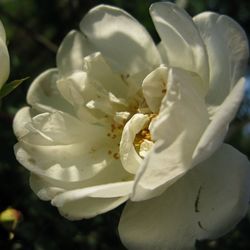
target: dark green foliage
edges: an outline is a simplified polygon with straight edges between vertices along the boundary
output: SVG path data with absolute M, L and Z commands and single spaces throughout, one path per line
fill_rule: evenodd
M 9 83 L 3 84 L 5 85 L 1 88 L 0 93 L 0 99 L 1 99 L 9 94 L 13 91 L 23 82 L 29 78 L 27 77 L 28 78 L 24 78 L 19 80 L 15 80 Z

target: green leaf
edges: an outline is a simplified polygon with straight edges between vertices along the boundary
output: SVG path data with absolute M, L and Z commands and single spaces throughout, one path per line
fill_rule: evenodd
M 11 81 L 13 82 L 8 83 L 3 85 L 2 89 L 0 91 L 0 99 L 1 99 L 9 94 L 15 89 L 23 82 L 29 78 L 30 77 L 27 77 L 22 79 Z

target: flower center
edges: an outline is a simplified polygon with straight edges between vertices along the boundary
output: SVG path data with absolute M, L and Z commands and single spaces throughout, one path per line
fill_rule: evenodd
M 147 128 L 140 131 L 140 132 L 136 134 L 133 144 L 137 153 L 139 153 L 141 145 L 144 141 L 145 140 L 152 141 L 151 139 L 151 135 L 149 129 Z
M 138 154 L 142 156 L 140 153 L 140 152 L 142 148 L 142 144 L 144 143 L 144 148 L 147 145 L 154 143 L 154 141 L 152 139 L 151 134 L 149 128 L 149 126 L 152 120 L 153 119 L 158 115 L 156 114 L 149 114 L 149 121 L 145 124 L 144 128 L 137 133 L 134 139 L 133 144 L 135 149 Z

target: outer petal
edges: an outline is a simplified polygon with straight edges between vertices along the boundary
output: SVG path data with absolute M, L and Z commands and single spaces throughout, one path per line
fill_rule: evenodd
M 247 157 L 231 146 L 224 144 L 212 157 L 203 163 L 200 164 L 201 168 L 197 168 L 197 174 L 193 177 L 197 179 L 197 176 L 202 176 L 200 184 L 201 184 L 199 198 L 196 202 L 197 207 L 196 212 L 198 213 L 200 224 L 203 228 L 200 227 L 198 239 L 213 239 L 219 237 L 232 230 L 235 225 L 245 216 L 248 208 L 250 197 L 250 185 L 249 181 L 250 175 L 250 166 Z
M 85 56 L 87 56 L 95 51 L 93 47 L 90 43 L 80 32 L 73 30 L 69 32 L 62 42 L 57 53 L 57 59 L 56 57 L 59 74 L 64 77 L 69 75 L 76 71 L 79 71 L 83 70 L 83 60 Z
M 210 72 L 210 78 L 209 91 L 207 97 L 208 104 L 212 106 L 217 106 L 221 104 L 229 93 L 240 77 L 244 76 L 248 58 L 249 56 L 249 52 L 247 38 L 245 33 L 237 23 L 229 17 L 210 12 L 206 12 L 194 17 L 194 21 L 198 28 L 206 46 L 208 56 Z
M 135 74 L 146 69 L 151 70 L 155 65 L 159 65 L 160 61 L 160 57 L 152 39 L 143 26 L 138 23 L 135 19 L 126 12 L 118 8 L 105 5 L 101 5 L 92 9 L 83 19 L 80 24 L 80 28 L 87 37 L 104 56 L 104 57 L 108 59 L 113 68 L 122 73 L 127 73 L 131 75 Z
M 65 111 L 70 113 L 74 113 L 72 107 L 63 97 L 60 93 L 57 88 L 56 82 L 58 79 L 58 73 L 57 69 L 49 69 L 37 77 L 32 83 L 28 91 L 27 98 L 27 102 L 33 107 L 39 111 L 44 112 L 48 111 L 49 112 L 55 111 L 56 110 L 60 110 Z
M 222 143 L 227 132 L 229 124 L 234 117 L 242 100 L 244 93 L 244 87 L 245 79 L 241 78 L 229 95 L 224 101 L 215 114 L 212 120 L 202 136 L 194 152 L 193 157 L 193 165 L 195 165 L 202 161 L 206 159 L 213 154 Z
M 25 167 L 33 173 L 49 178 L 60 181 L 64 181 L 73 182 L 82 181 L 91 178 L 101 171 L 104 168 L 108 166 L 113 159 L 109 158 L 105 160 L 105 156 L 109 154 L 104 149 L 97 152 L 85 152 L 86 148 L 84 144 L 78 143 L 70 145 L 46 146 L 34 145 L 21 141 L 15 145 L 15 154 L 18 161 Z
M 133 197 L 134 200 L 144 200 L 158 195 L 191 168 L 192 154 L 200 138 L 208 124 L 208 115 L 203 97 L 200 94 L 196 77 L 189 73 L 178 69 L 171 69 L 169 73 L 166 97 L 164 97 L 159 115 L 152 122 L 150 126 L 150 130 L 154 141 L 156 141 L 152 151 L 149 153 L 136 177 L 136 180 Z
M 32 121 L 31 119 L 33 115 L 32 116 L 32 112 L 30 108 L 31 107 L 24 107 L 20 109 L 16 114 L 13 121 L 13 129 L 16 137 L 19 138 L 20 138 L 26 135 L 30 131 L 24 126 L 28 123 Z
M 56 180 L 49 177 L 33 174 L 31 174 L 30 183 L 32 189 L 40 199 L 45 200 L 50 200 L 60 193 L 76 189 L 81 189 L 96 186 L 112 183 L 128 181 L 133 180 L 134 176 L 130 174 L 124 170 L 119 160 L 114 160 L 105 168 L 97 174 L 91 178 L 87 180 L 76 182 L 71 182 L 67 180 Z
M 29 143 L 40 145 L 67 145 L 80 142 L 85 142 L 86 145 L 92 145 L 92 143 L 98 141 L 98 137 L 102 136 L 105 130 L 97 126 L 82 122 L 77 119 L 69 114 L 57 111 L 52 113 L 42 113 L 33 117 L 30 123 L 28 122 L 24 125 L 29 131 L 29 133 L 18 139 L 25 141 Z M 86 143 L 86 137 L 90 132 L 95 132 L 97 138 L 93 138 L 90 142 Z M 17 122 L 15 119 L 15 127 L 18 126 Z
M 48 182 L 47 182 L 42 178 L 36 175 L 31 173 L 30 178 L 30 186 L 32 190 L 40 199 L 45 200 L 50 200 L 54 198 L 57 195 L 65 191 L 65 188 L 59 187 L 54 184 L 55 185 L 52 185 Z
M 127 200 L 132 189 L 133 181 L 126 182 L 120 182 L 109 184 L 74 190 L 63 193 L 56 196 L 52 201 L 53 206 L 57 206 L 61 214 L 65 217 L 69 219 L 74 220 L 93 217 L 97 215 L 108 211 L 113 209 L 121 204 Z
M 0 89 L 4 83 L 7 79 L 9 75 L 10 65 L 9 55 L 6 44 L 6 36 L 4 28 L 1 22 L 0 20 Z
M 16 156 L 19 162 L 32 172 L 42 176 L 57 180 L 63 180 L 71 182 L 78 181 L 91 178 L 98 173 L 114 159 L 108 153 L 108 149 L 113 149 L 111 144 L 107 149 L 108 142 L 103 138 L 106 134 L 102 127 L 83 123 L 69 115 L 59 112 L 51 113 L 53 114 L 45 113 L 41 114 L 33 118 L 29 118 L 29 113 L 23 108 L 15 119 L 14 127 L 17 135 L 21 135 L 18 143 L 15 147 Z M 25 129 L 21 129 L 16 122 L 21 122 Z M 23 118 L 30 119 L 30 123 L 25 124 Z M 92 133 L 96 135 L 93 139 Z
M 208 160 L 195 168 L 173 185 L 159 197 L 149 200 L 141 202 L 128 202 L 122 215 L 119 227 L 119 231 L 121 239 L 125 246 L 131 250 L 173 249 L 177 250 L 190 249 L 194 249 L 195 240 L 218 237 L 226 233 L 234 227 L 245 214 L 247 210 L 250 192 L 249 180 L 250 176 L 249 162 L 247 161 L 246 157 L 230 146 L 225 145 Z
M 156 3 L 151 6 L 150 11 L 153 21 L 161 39 L 161 51 L 165 50 L 165 54 L 162 58 L 167 57 L 168 62 L 164 62 L 169 66 L 174 67 L 179 67 L 186 70 L 194 72 L 200 75 L 204 81 L 203 86 L 206 91 L 207 87 L 207 84 L 209 76 L 209 72 L 207 56 L 206 52 L 205 47 L 199 33 L 194 24 L 191 18 L 184 10 L 180 8 L 176 5 L 172 3 L 165 2 L 163 3 Z

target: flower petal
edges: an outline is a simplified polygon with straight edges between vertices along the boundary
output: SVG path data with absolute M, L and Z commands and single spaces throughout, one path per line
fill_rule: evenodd
M 7 79 L 9 75 L 10 67 L 10 62 L 8 50 L 5 41 L 5 37 L 3 31 L 5 31 L 1 29 L 1 22 L 0 25 L 0 30 L 1 34 L 0 41 L 0 60 L 1 64 L 0 73 L 0 89 Z
M 207 97 L 207 103 L 212 106 L 217 106 L 222 103 L 241 76 L 244 76 L 249 55 L 248 43 L 247 38 L 245 33 L 239 25 L 229 17 L 209 12 L 205 12 L 194 17 L 194 21 L 204 41 L 207 50 L 210 72 L 210 76 L 209 91 Z
M 62 181 L 75 182 L 85 180 L 91 178 L 101 171 L 104 168 L 108 166 L 113 159 L 112 158 L 108 158 L 108 154 L 105 149 L 101 150 L 101 149 L 96 152 L 87 152 L 85 143 L 77 143 L 69 145 L 43 146 L 31 144 L 21 141 L 15 145 L 15 154 L 17 159 L 22 165 L 33 173 L 56 180 Z
M 97 81 L 100 85 L 101 83 L 106 90 L 106 91 L 111 92 L 116 96 L 122 98 L 120 97 L 126 98 L 127 96 L 128 88 L 124 81 L 123 80 L 121 75 L 116 73 L 117 72 L 113 72 L 111 68 L 107 63 L 105 59 L 102 55 L 102 54 L 98 52 L 84 58 L 84 70 L 88 75 L 88 77 L 93 81 Z
M 44 180 L 44 179 L 32 173 L 31 172 L 30 179 L 30 186 L 33 192 L 42 200 L 43 200 L 47 201 L 52 199 L 57 195 L 65 191 L 65 188 L 58 187 L 54 185 L 55 186 L 50 185 L 50 183 L 45 181 Z
M 182 9 L 176 5 L 172 3 L 166 2 L 161 3 L 155 3 L 150 7 L 150 11 L 153 21 L 161 39 L 161 51 L 165 51 L 163 58 L 167 56 L 167 62 L 165 62 L 167 66 L 178 67 L 190 71 L 194 72 L 200 75 L 203 80 L 203 86 L 206 91 L 207 88 L 206 83 L 208 82 L 209 74 L 208 62 L 205 47 L 199 33 L 194 24 L 191 17 Z
M 80 32 L 73 30 L 72 29 L 66 36 L 62 42 L 58 50 L 56 59 L 57 61 L 57 66 L 59 71 L 59 75 L 63 77 L 67 76 L 77 71 L 82 71 L 83 69 L 83 61 L 84 57 L 94 52 L 95 51 L 93 47 L 90 43 Z
M 109 139 L 105 137 L 106 134 L 104 128 L 94 125 L 90 125 L 80 121 L 65 113 L 59 112 L 51 113 L 46 113 L 40 114 L 32 118 L 31 122 L 24 125 L 29 132 L 20 138 L 15 147 L 16 158 L 19 162 L 32 172 L 40 175 L 49 177 L 58 180 L 65 180 L 72 182 L 90 178 L 94 176 L 109 164 L 114 158 L 108 154 L 108 150 L 106 145 L 110 144 Z M 113 151 L 118 150 L 117 146 L 111 144 L 108 148 Z M 17 117 L 15 123 L 23 120 Z M 21 111 L 25 114 L 25 110 Z M 18 127 L 17 131 L 21 131 Z M 92 134 L 95 134 L 94 139 Z
M 166 64 L 168 64 L 168 60 L 167 55 L 165 48 L 164 41 L 160 41 L 157 45 L 157 48 L 159 52 L 163 62 Z
M 129 14 L 121 9 L 105 5 L 100 5 L 90 10 L 80 23 L 80 28 L 87 37 L 109 62 L 114 69 L 121 73 L 125 73 L 132 75 L 147 69 L 151 71 L 152 67 L 160 63 L 160 57 L 152 39 L 143 26 Z
M 250 175 L 250 166 L 247 157 L 231 146 L 224 144 L 212 157 L 197 167 L 197 175 L 195 172 L 194 178 L 198 179 L 197 176 L 202 176 L 200 183 L 201 187 L 199 200 L 196 201 L 197 208 L 200 224 L 204 228 L 199 228 L 199 239 L 213 239 L 219 237 L 232 230 L 235 226 L 245 215 L 247 211 L 250 198 L 250 185 L 249 181 Z
M 6 42 L 6 35 L 4 27 L 0 19 L 0 39 L 4 42 Z
M 33 107 L 39 111 L 44 112 L 51 112 L 57 110 L 61 110 L 70 113 L 74 113 L 74 112 L 71 105 L 66 101 L 60 93 L 57 88 L 56 82 L 58 79 L 58 73 L 57 69 L 49 69 L 38 76 L 32 83 L 28 91 L 27 96 L 27 102 Z
M 69 191 L 58 195 L 52 200 L 52 205 L 57 206 L 61 214 L 65 217 L 72 220 L 78 220 L 84 218 L 90 218 L 113 209 L 121 204 L 127 200 L 132 189 L 133 181 L 126 182 L 120 182 L 103 185 L 86 188 Z
M 199 91 L 199 82 L 196 76 L 180 69 L 171 69 L 169 73 L 166 96 L 164 97 L 159 115 L 151 122 L 150 131 L 154 142 L 156 141 L 151 151 L 146 158 L 141 168 L 136 177 L 134 192 L 132 200 L 142 200 L 150 198 L 160 194 L 170 185 L 188 171 L 192 167 L 191 162 L 193 152 L 198 142 L 208 123 L 208 115 L 204 100 Z
M 145 123 L 149 121 L 149 119 L 147 115 L 140 114 L 136 114 L 128 121 L 123 129 L 123 131 L 120 143 L 120 158 L 124 168 L 129 172 L 135 174 L 137 171 L 142 162 L 142 160 L 136 151 L 133 143 L 134 143 L 135 138 L 137 133 L 139 133 L 144 127 Z
M 30 123 L 26 122 L 25 127 L 29 129 L 30 135 L 26 135 L 25 137 L 19 138 L 33 144 L 43 145 L 44 138 L 46 142 L 45 145 L 63 145 L 72 144 L 76 142 L 82 142 L 86 140 L 86 136 L 91 132 L 95 132 L 97 138 L 104 133 L 103 129 L 94 125 L 91 125 L 85 122 L 85 123 L 66 113 L 57 111 L 52 113 L 42 113 L 33 117 Z M 39 138 L 40 135 L 41 141 L 34 140 L 34 138 Z M 96 140 L 90 140 L 95 142 Z
M 98 123 L 104 118 L 108 116 L 114 116 L 115 112 L 127 106 L 125 99 L 120 97 L 127 94 L 126 88 L 122 88 L 122 81 L 120 87 L 121 87 L 119 91 L 115 90 L 119 88 L 117 86 L 112 90 L 106 88 L 111 87 L 106 85 L 114 85 L 119 84 L 116 75 L 108 74 L 107 75 L 104 73 L 111 73 L 106 71 L 103 67 L 99 68 L 99 67 L 95 69 L 103 73 L 90 74 L 83 71 L 74 73 L 70 76 L 59 80 L 57 83 L 58 89 L 64 98 L 70 103 L 74 106 L 75 110 L 85 111 L 85 113 L 89 113 L 88 116 L 90 122 L 95 117 Z M 96 80 L 97 76 L 103 77 L 103 81 Z M 113 92 L 117 92 L 118 97 L 113 94 Z M 120 92 L 124 89 L 123 93 Z
M 30 182 L 31 187 L 33 191 L 40 199 L 47 200 L 52 200 L 60 191 L 60 193 L 76 189 L 80 189 L 89 187 L 102 185 L 117 182 L 121 182 L 133 180 L 134 176 L 125 171 L 120 162 L 116 160 L 111 162 L 108 166 L 104 168 L 94 176 L 92 178 L 77 182 L 72 182 L 65 180 L 56 180 L 49 177 L 39 175 L 31 173 Z
M 59 91 L 64 98 L 75 108 L 79 107 L 77 106 L 82 106 L 86 103 L 86 99 L 91 99 L 91 97 L 89 97 L 89 90 L 84 97 L 83 92 L 87 90 L 90 89 L 86 87 L 88 81 L 86 72 L 80 71 L 79 72 L 75 72 L 73 73 L 69 76 L 58 80 L 56 84 Z M 93 95 L 91 92 L 91 96 Z
M 16 114 L 13 121 L 13 128 L 15 135 L 17 138 L 18 139 L 24 136 L 28 133 L 29 133 L 29 129 L 26 128 L 25 125 L 33 120 L 31 120 L 31 119 L 33 115 L 31 114 L 32 112 L 30 107 L 24 107 L 20 109 Z
M 244 93 L 244 87 L 245 79 L 241 78 L 231 92 L 224 101 L 219 108 L 213 117 L 213 119 L 208 126 L 200 139 L 198 144 L 193 154 L 193 165 L 195 165 L 202 161 L 206 159 L 213 154 L 222 143 L 228 130 L 229 123 L 231 122 L 235 115 L 238 109 L 243 97 Z
M 147 103 L 147 104 L 153 113 L 158 113 L 160 109 L 161 102 L 166 92 L 167 87 L 168 69 L 168 68 L 164 66 L 160 66 L 155 70 L 150 73 L 144 80 L 142 86 L 142 88 L 143 94 Z
M 188 173 L 182 178 L 176 182 L 160 196 L 143 202 L 128 202 L 124 210 L 120 221 L 119 230 L 120 236 L 123 243 L 128 249 L 134 250 L 141 249 L 146 250 L 157 249 L 161 250 L 170 249 L 182 250 L 183 249 L 194 249 L 195 240 L 218 237 L 232 229 L 246 213 L 249 199 L 250 191 L 249 181 L 250 175 L 249 163 L 244 155 L 243 155 L 229 145 L 225 145 L 208 160 L 195 168 Z
M 102 102 L 101 106 L 109 105 L 110 107 L 111 102 L 118 104 L 124 104 L 127 97 L 128 91 L 128 87 L 126 83 L 122 79 L 121 75 L 114 72 L 112 70 L 103 57 L 101 53 L 97 52 L 85 57 L 82 61 L 82 70 L 73 73 L 69 76 L 64 78 L 57 81 L 57 85 L 59 90 L 64 97 L 69 102 L 74 106 L 79 106 L 86 105 L 89 101 Z

